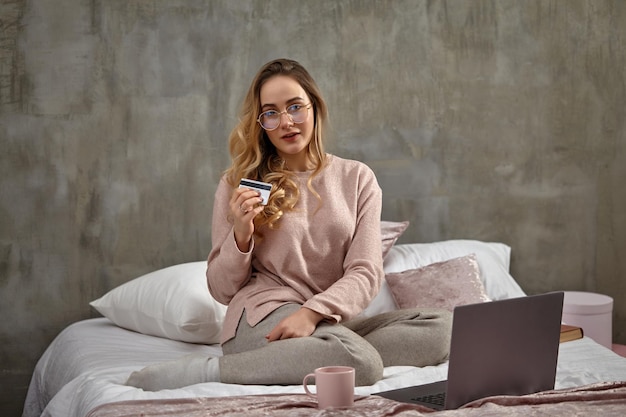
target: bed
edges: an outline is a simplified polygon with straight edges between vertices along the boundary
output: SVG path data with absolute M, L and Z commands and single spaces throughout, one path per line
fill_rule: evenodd
M 74 323 L 62 331 L 46 350 L 36 365 L 25 403 L 23 417 L 46 416 L 60 417 L 159 416 L 283 415 L 287 416 L 336 415 L 334 410 L 317 410 L 315 401 L 305 395 L 302 386 L 263 386 L 205 383 L 172 390 L 146 392 L 123 384 L 130 373 L 152 363 L 176 359 L 186 354 L 202 352 L 208 355 L 222 355 L 217 341 L 225 308 L 211 298 L 206 289 L 205 261 L 172 266 L 137 278 L 108 292 L 91 305 L 104 316 Z M 447 363 L 420 368 L 403 366 L 385 368 L 383 379 L 371 386 L 357 387 L 355 406 L 349 410 L 341 410 L 341 415 L 377 416 L 462 415 L 536 415 L 581 414 L 623 415 L 626 410 L 626 360 L 587 337 L 560 344 L 555 390 L 523 397 L 496 397 L 476 401 L 461 409 L 436 412 L 414 405 L 400 403 L 370 394 L 382 391 L 445 379 L 447 374 Z M 510 247 L 502 243 L 459 240 L 430 243 L 394 244 L 407 223 L 383 222 L 383 244 L 386 279 L 380 292 L 363 314 L 371 315 L 397 308 L 412 300 L 445 308 L 464 303 L 525 296 L 524 292 L 509 273 Z M 411 286 L 422 290 L 407 294 Z M 422 288 L 437 288 L 429 292 Z

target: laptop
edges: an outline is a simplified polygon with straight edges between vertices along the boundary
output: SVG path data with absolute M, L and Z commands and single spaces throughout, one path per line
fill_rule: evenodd
M 556 375 L 560 330 L 564 292 L 554 292 L 545 294 L 460 306 L 454 308 L 447 380 L 428 384 L 381 392 L 374 394 L 398 401 L 423 405 L 437 410 L 458 408 L 474 400 L 496 395 L 523 395 L 553 389 Z

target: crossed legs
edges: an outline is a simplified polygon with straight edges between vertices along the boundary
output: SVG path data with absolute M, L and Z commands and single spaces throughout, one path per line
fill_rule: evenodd
M 217 358 L 200 357 L 196 355 L 187 356 L 175 361 L 152 365 L 132 374 L 126 384 L 149 390 L 175 388 L 210 381 L 239 384 L 286 385 L 296 385 L 301 383 L 304 376 L 320 366 L 341 365 L 355 367 L 356 386 L 371 385 L 382 378 L 384 366 L 406 365 L 419 366 L 434 365 L 447 360 L 451 328 L 451 313 L 441 310 L 399 310 L 367 318 L 357 318 L 341 324 L 321 323 L 311 336 L 268 342 L 264 337 L 284 318 L 301 307 L 296 304 L 288 304 L 276 310 L 252 328 L 246 321 L 245 311 L 240 320 L 236 337 L 223 345 L 224 356 Z
M 404 365 L 421 366 L 439 364 L 447 359 L 451 326 L 451 313 L 440 310 L 399 310 L 368 318 L 353 319 L 342 324 L 321 323 L 310 337 L 289 339 L 267 343 L 265 336 L 281 319 L 298 309 L 300 305 L 288 304 L 278 309 L 254 327 L 250 327 L 245 318 L 245 312 L 240 321 L 236 337 L 223 345 L 224 356 L 220 358 L 221 381 L 227 383 L 250 384 L 299 384 L 306 374 L 319 367 L 333 365 L 353 366 L 356 370 L 356 385 L 371 385 L 382 378 L 383 366 Z

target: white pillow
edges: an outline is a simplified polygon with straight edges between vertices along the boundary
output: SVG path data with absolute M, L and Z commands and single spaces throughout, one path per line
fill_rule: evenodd
M 193 343 L 211 344 L 218 343 L 226 310 L 225 306 L 213 299 L 208 290 L 206 279 L 206 261 L 198 261 L 173 266 L 146 274 L 113 289 L 100 298 L 90 303 L 96 310 L 119 326 L 131 330 L 141 333 L 176 340 Z
M 431 243 L 416 243 L 394 245 L 384 260 L 384 269 L 385 273 L 401 272 L 468 255 L 475 253 L 481 272 L 481 276 L 486 292 L 490 299 L 495 300 L 525 296 L 525 293 L 509 273 L 511 248 L 505 244 L 497 242 L 485 242 L 473 240 L 451 240 Z M 386 280 L 384 280 L 378 294 L 361 314 L 368 317 L 388 311 L 392 311 L 397 308 Z

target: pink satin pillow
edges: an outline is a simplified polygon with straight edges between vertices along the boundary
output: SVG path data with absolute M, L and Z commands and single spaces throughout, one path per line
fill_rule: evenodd
M 455 306 L 490 301 L 480 277 L 480 271 L 475 253 L 465 256 L 435 263 L 419 268 L 396 273 L 386 273 L 386 279 L 394 299 L 399 308 L 403 309 L 408 308 L 423 307 L 442 308 L 452 311 Z

